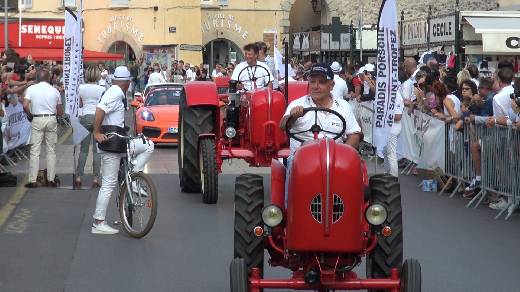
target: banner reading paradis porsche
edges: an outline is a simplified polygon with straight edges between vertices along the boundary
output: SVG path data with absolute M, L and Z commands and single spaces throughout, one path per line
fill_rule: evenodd
M 383 149 L 386 145 L 387 141 L 387 137 L 393 124 L 394 118 L 394 111 L 395 101 L 399 85 L 398 78 L 399 56 L 399 45 L 397 15 L 397 7 L 396 0 L 385 0 L 382 4 L 380 12 L 378 24 L 377 45 L 377 64 L 376 95 L 374 107 L 373 130 L 374 145 L 377 149 L 378 156 L 383 156 Z

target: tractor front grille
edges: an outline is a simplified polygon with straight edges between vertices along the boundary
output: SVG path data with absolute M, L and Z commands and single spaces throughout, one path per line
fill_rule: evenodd
M 312 199 L 310 207 L 311 215 L 318 223 L 322 224 L 323 212 L 322 195 L 318 194 Z M 344 213 L 344 203 L 340 196 L 334 193 L 333 198 L 333 205 L 332 214 L 333 224 L 337 223 L 341 218 Z
M 314 219 L 319 223 L 322 223 L 322 205 L 321 194 L 317 194 L 313 199 L 311 203 L 311 214 Z
M 333 199 L 333 224 L 338 222 L 339 220 L 342 216 L 344 212 L 344 204 L 342 199 L 336 194 L 334 194 Z

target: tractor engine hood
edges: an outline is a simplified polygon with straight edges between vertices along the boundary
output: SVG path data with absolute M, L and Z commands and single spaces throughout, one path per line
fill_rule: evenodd
M 363 238 L 362 234 L 364 201 L 363 192 L 363 177 L 360 157 L 355 149 L 345 144 L 339 144 L 330 139 L 323 139 L 308 143 L 296 151 L 292 164 L 289 180 L 287 217 L 287 249 L 294 251 L 347 252 L 360 252 L 363 248 Z

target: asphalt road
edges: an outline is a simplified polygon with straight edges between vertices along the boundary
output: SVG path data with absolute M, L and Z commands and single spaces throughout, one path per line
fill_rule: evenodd
M 220 176 L 220 197 L 217 205 L 203 205 L 199 194 L 183 194 L 179 189 L 176 165 L 176 147 L 159 147 L 148 168 L 159 192 L 158 218 L 152 231 L 146 238 L 140 240 L 132 239 L 123 232 L 114 236 L 92 235 L 90 229 L 97 190 L 32 189 L 27 192 L 0 231 L 0 291 L 229 291 L 228 269 L 232 254 L 234 180 L 238 173 L 259 169 L 248 169 L 240 164 L 226 165 L 225 173 Z M 483 207 L 477 210 L 463 208 L 466 201 L 460 198 L 450 199 L 430 193 L 423 193 L 418 188 L 418 177 L 400 177 L 403 199 L 405 234 L 405 257 L 415 257 L 421 261 L 423 274 L 423 291 L 520 291 L 518 283 L 518 260 L 520 256 L 520 215 L 514 214 L 509 221 L 492 219 L 496 213 Z M 267 268 L 267 276 L 285 277 L 288 273 L 281 269 Z M 112 200 L 108 218 L 112 221 L 117 219 L 115 204 Z M 268 190 L 268 174 L 262 169 L 265 176 L 264 185 Z M 63 181 L 71 181 L 67 175 L 62 174 Z

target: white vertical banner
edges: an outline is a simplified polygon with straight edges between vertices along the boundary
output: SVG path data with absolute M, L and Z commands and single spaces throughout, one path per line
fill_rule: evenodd
M 89 132 L 80 124 L 78 119 L 79 105 L 79 85 L 83 83 L 82 33 L 82 1 L 80 1 L 80 6 L 76 15 L 68 8 L 65 9 L 65 25 L 64 46 L 63 69 L 63 73 L 65 92 L 65 112 L 69 115 L 73 129 L 73 142 L 75 145 L 80 143 Z
M 397 18 L 397 7 L 396 0 L 384 0 L 381 7 L 378 24 L 377 41 L 377 66 L 376 95 L 374 103 L 373 136 L 374 145 L 377 149 L 378 155 L 382 157 L 384 147 L 386 146 L 388 133 L 390 132 L 394 119 L 394 111 L 395 101 L 399 86 L 398 79 L 399 53 L 398 25 Z

